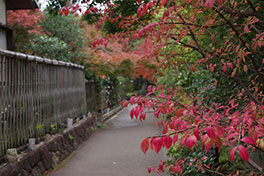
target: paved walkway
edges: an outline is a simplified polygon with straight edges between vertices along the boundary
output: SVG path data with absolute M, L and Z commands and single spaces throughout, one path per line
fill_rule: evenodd
M 160 160 L 165 158 L 165 151 L 161 151 L 158 155 L 153 152 L 155 151 L 148 151 L 146 155 L 141 151 L 140 146 L 141 141 L 147 136 L 153 135 L 157 135 L 161 133 L 161 129 L 155 127 L 156 118 L 150 117 L 153 114 L 147 114 L 147 120 L 143 122 L 136 120 L 131 120 L 129 113 L 129 109 L 126 109 L 118 113 L 115 119 L 109 122 L 107 126 L 101 129 L 99 129 L 85 142 L 80 146 L 69 160 L 57 171 L 51 174 L 51 176 L 143 176 L 148 175 L 147 168 L 151 166 L 158 166 Z M 157 174 L 148 174 L 152 176 Z

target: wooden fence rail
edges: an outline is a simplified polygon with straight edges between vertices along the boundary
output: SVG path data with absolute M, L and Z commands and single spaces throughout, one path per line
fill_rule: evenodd
M 80 116 L 86 112 L 86 101 L 85 78 L 83 67 L 75 64 L 42 58 L 4 50 L 0 50 L 0 118 L 0 157 L 4 156 L 8 148 L 12 148 L 26 144 L 29 138 L 36 137 L 50 130 L 51 124 L 64 123 L 68 118 L 72 118 Z

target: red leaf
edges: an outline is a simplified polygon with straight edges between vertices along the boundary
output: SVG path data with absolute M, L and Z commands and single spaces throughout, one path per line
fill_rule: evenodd
M 180 142 L 180 146 L 181 148 L 184 143 L 186 139 L 185 135 L 184 137 L 181 138 Z
M 214 70 L 214 66 L 212 65 L 210 65 L 210 71 L 213 72 Z
M 245 25 L 244 30 L 245 33 L 250 33 L 252 31 L 249 30 L 248 25 Z
M 168 135 L 164 137 L 164 143 L 167 149 L 169 149 L 170 148 L 172 144 L 172 140 L 170 136 Z
M 153 151 L 154 150 L 153 143 L 153 142 L 155 138 L 152 138 L 150 142 L 150 147 Z
M 130 112 L 130 116 L 132 120 L 134 115 L 134 110 L 133 108 Z
M 217 126 L 215 126 L 218 136 L 223 137 L 224 137 L 224 131 L 221 127 Z
M 206 144 L 210 143 L 211 139 L 209 138 L 207 134 L 206 134 L 204 135 L 203 135 L 201 139 L 202 143 L 202 144 L 206 145 Z
M 142 37 L 144 28 L 143 28 L 139 30 L 138 35 L 139 40 L 141 37 Z
M 232 69 L 233 69 L 233 64 L 231 63 L 227 63 L 227 66 Z
M 163 128 L 163 134 L 166 134 L 168 131 L 168 121 L 164 123 Z
M 134 114 L 137 120 L 138 117 L 140 112 L 138 111 L 141 109 L 137 108 L 134 110 Z
M 147 6 L 145 6 L 147 5 L 143 6 L 143 14 L 146 14 L 147 10 Z
M 142 152 L 146 154 L 147 150 L 148 152 L 149 146 L 149 138 L 146 138 L 142 141 L 141 146 L 141 150 L 144 151 Z
M 185 141 L 185 145 L 187 145 L 191 150 L 195 144 L 196 146 L 197 141 L 197 138 L 193 135 L 189 136 Z
M 67 16 L 69 12 L 69 9 L 67 7 L 64 11 L 64 14 Z
M 145 120 L 146 118 L 146 113 L 144 112 L 142 112 L 139 119 L 141 120 Z
M 185 0 L 187 6 L 192 0 Z
M 177 90 L 174 90 L 174 97 L 178 96 L 177 95 Z M 264 59 L 262 60 L 264 61 Z M 263 62 L 263 63 L 264 63 L 264 62 Z
M 167 2 L 169 0 L 161 0 L 160 2 L 160 6 L 164 6 Z
M 196 127 L 193 132 L 194 136 L 198 139 L 196 140 L 200 140 L 199 132 L 198 127 Z
M 204 147 L 205 145 L 205 149 L 206 153 L 208 153 L 211 146 L 210 144 L 205 144 Z
M 156 90 L 156 88 L 154 86 L 152 89 L 153 94 Z
M 213 9 L 214 4 L 214 0 L 207 0 L 205 3 L 205 7 L 209 7 L 209 8 Z
M 248 162 L 249 157 L 249 153 L 245 147 L 240 145 L 238 148 L 239 150 L 239 154 L 242 159 L 247 162 Z
M 142 8 L 144 4 L 141 4 L 138 9 L 137 12 L 138 16 L 141 17 L 142 13 Z
M 183 113 L 183 111 L 186 109 L 182 108 L 180 110 L 179 108 L 176 112 L 176 116 L 178 117 L 181 117 Z
M 130 104 L 133 104 L 131 105 L 135 104 L 135 97 L 133 95 L 130 99 Z
M 146 7 L 147 5 L 147 9 L 151 9 L 152 3 L 153 2 L 148 2 L 150 3 L 147 3 Z
M 158 137 L 154 139 L 153 142 L 153 148 L 156 153 L 158 153 L 161 149 L 162 143 L 161 138 L 158 138 Z
M 104 45 L 106 49 L 108 45 L 108 41 L 105 41 L 104 44 Z
M 151 168 L 148 168 L 148 173 L 151 173 L 152 169 L 151 171 Z
M 226 73 L 227 68 L 226 64 L 224 64 L 222 68 L 224 73 L 225 71 Z
M 256 145 L 256 141 L 255 141 L 250 137 L 245 137 L 240 140 L 242 141 L 249 144 Z
M 234 158 L 237 147 L 235 147 L 230 151 L 229 156 L 232 162 L 234 159 Z
M 227 140 L 231 139 L 235 137 L 236 140 L 236 138 L 239 134 L 236 132 L 234 133 L 233 133 L 226 137 Z
M 173 137 L 173 143 L 175 144 L 177 142 L 178 138 L 178 134 L 176 133 Z
M 64 6 L 60 11 L 60 15 L 62 15 L 65 9 Z
M 90 14 L 90 10 L 88 10 L 90 9 L 86 10 L 84 15 Z
M 169 17 L 169 10 L 166 10 L 163 15 L 163 18 L 167 17 L 168 15 Z
M 212 139 L 215 139 L 215 133 L 212 127 L 210 126 L 207 127 L 207 132 L 208 136 Z
M 194 114 L 194 112 L 192 108 L 189 113 L 192 117 Z

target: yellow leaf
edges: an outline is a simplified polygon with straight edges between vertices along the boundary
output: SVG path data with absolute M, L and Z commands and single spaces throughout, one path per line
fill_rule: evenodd
M 237 68 L 235 68 L 231 75 L 232 79 L 235 75 L 237 70 Z
M 247 74 L 248 69 L 247 65 L 244 65 L 243 69 L 245 73 L 246 72 Z

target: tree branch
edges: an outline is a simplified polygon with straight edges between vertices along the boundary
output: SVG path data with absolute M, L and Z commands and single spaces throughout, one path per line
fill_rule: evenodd
M 170 132 L 172 133 L 162 135 L 150 136 L 148 137 L 151 138 L 164 137 L 168 135 L 172 135 L 177 133 L 181 133 L 186 131 L 190 129 L 192 129 L 196 127 L 196 125 L 195 125 L 191 126 L 191 127 L 180 130 L 174 132 Z
M 207 171 L 218 175 L 225 176 L 225 175 L 219 172 L 208 169 L 205 168 L 206 171 L 207 169 Z
M 233 10 L 228 7 L 224 6 L 221 8 L 227 13 L 231 14 L 235 16 L 241 17 L 245 18 L 243 17 L 248 17 L 253 16 L 257 18 L 262 21 L 264 21 L 264 17 L 261 16 L 257 11 L 245 12 L 241 12 L 233 9 Z
M 224 19 L 234 32 L 236 35 L 238 39 L 242 44 L 248 52 L 251 52 L 244 41 L 240 36 L 238 32 L 228 19 L 221 13 L 216 9 L 215 8 L 216 13 L 218 13 L 220 17 Z M 254 58 L 250 55 L 246 56 L 250 59 L 259 77 L 260 82 L 264 83 L 264 78 L 263 80 L 262 76 L 259 71 L 259 67 L 257 65 Z

